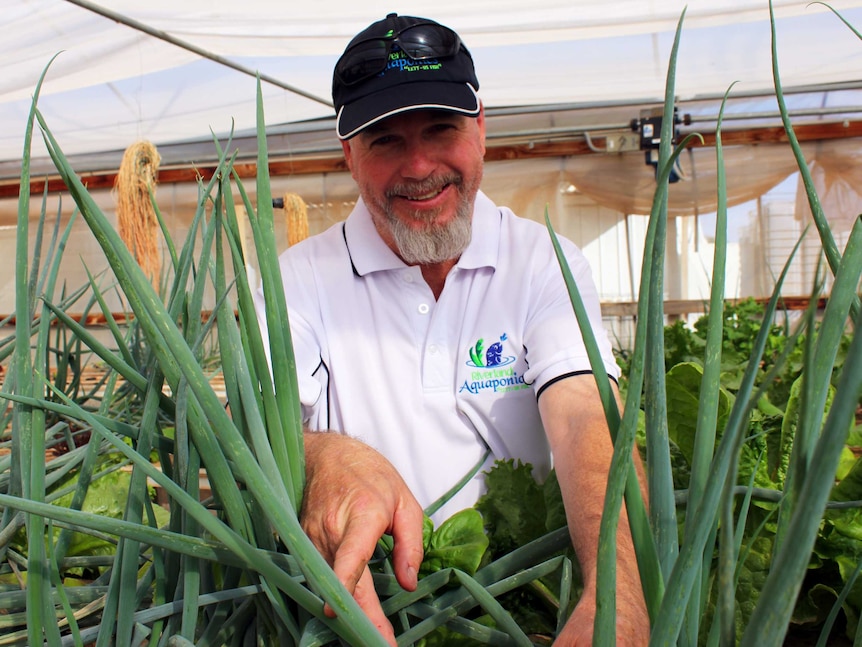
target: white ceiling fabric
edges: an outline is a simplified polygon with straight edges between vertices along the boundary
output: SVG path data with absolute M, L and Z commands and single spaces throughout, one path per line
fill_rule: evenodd
M 440 0 L 426 11 L 413 3 L 334 0 L 325 3 L 248 0 L 227 2 L 223 0 L 101 0 L 102 7 L 329 101 L 332 66 L 352 35 L 390 11 L 432 18 L 457 30 L 474 56 L 483 102 L 489 107 L 567 103 L 581 104 L 662 99 L 673 34 L 682 9 L 687 5 L 677 72 L 677 95 L 682 98 L 720 95 L 736 80 L 735 92 L 746 93 L 772 88 L 767 0 L 493 0 Z M 0 160 L 16 160 L 21 154 L 26 116 L 38 77 L 53 55 L 60 52 L 47 74 L 39 107 L 64 151 L 69 154 L 121 150 L 138 139 L 147 139 L 157 144 L 203 138 L 214 132 L 253 128 L 255 119 L 255 79 L 64 0 L 0 0 L 4 39 L 0 43 Z M 785 88 L 862 81 L 862 43 L 832 12 L 808 1 L 777 0 L 775 4 L 782 84 Z M 332 108 L 264 82 L 266 121 L 273 124 L 333 116 Z M 862 25 L 862 0 L 837 0 L 830 4 L 859 29 Z M 37 139 L 33 152 L 38 156 L 44 151 Z

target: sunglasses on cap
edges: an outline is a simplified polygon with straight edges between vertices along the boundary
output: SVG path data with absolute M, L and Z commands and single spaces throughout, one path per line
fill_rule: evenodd
M 358 42 L 349 48 L 337 62 L 334 72 L 339 81 L 346 86 L 354 85 L 379 74 L 386 69 L 390 55 L 396 45 L 410 58 L 417 61 L 455 56 L 461 47 L 460 37 L 452 30 L 436 23 L 418 23 L 396 32 L 392 31 L 383 38 L 377 37 Z

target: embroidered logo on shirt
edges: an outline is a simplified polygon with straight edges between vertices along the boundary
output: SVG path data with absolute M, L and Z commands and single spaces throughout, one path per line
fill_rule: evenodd
M 504 355 L 504 344 L 507 340 L 507 336 L 504 332 L 500 338 L 486 349 L 484 347 L 485 342 L 484 338 L 479 338 L 469 350 L 469 360 L 464 363 L 474 369 L 459 389 L 459 393 L 465 391 L 474 394 L 489 390 L 495 393 L 518 390 L 528 388 L 523 376 L 518 374 L 511 365 L 516 361 L 516 355 Z
M 489 367 L 504 366 L 515 361 L 515 356 L 503 356 L 503 342 L 507 340 L 507 334 L 503 333 L 500 337 L 499 341 L 494 343 L 484 352 L 484 338 L 478 339 L 474 346 L 469 349 L 470 360 L 466 362 L 468 366 L 477 367 Z

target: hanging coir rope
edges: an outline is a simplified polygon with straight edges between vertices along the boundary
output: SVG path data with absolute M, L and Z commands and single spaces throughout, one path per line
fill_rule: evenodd
M 124 153 L 116 181 L 118 227 L 120 236 L 131 251 L 142 269 L 157 290 L 160 276 L 159 225 L 151 202 L 150 189 L 155 194 L 160 157 L 154 144 L 143 141 L 129 146 Z
M 288 244 L 290 246 L 308 237 L 309 231 L 307 209 L 305 202 L 298 194 L 292 193 L 288 193 L 284 195 L 284 207 L 286 221 Z

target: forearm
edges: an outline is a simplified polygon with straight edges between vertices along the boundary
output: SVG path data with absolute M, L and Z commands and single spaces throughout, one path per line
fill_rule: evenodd
M 592 376 L 565 379 L 549 387 L 540 398 L 540 410 L 553 452 L 555 468 L 563 496 L 571 538 L 583 574 L 584 592 L 578 607 L 560 637 L 559 645 L 590 644 L 596 605 L 596 584 L 599 535 L 612 456 L 613 447 L 601 404 Z M 640 644 L 649 626 L 626 509 L 623 504 L 616 533 L 616 597 L 618 645 Z M 635 455 L 636 468 L 643 493 L 643 471 L 639 457 Z
M 581 420 L 589 429 L 582 428 L 579 432 L 557 443 L 555 451 L 555 468 L 562 492 L 573 546 L 578 558 L 586 587 L 594 590 L 600 527 L 603 513 L 613 447 L 603 418 L 591 421 Z M 616 544 L 618 583 L 618 591 L 623 592 L 631 586 L 639 585 L 636 560 L 625 505 L 623 504 L 617 526 Z M 639 457 L 633 456 L 634 461 L 639 464 Z M 638 470 L 642 475 L 642 468 L 638 466 Z

